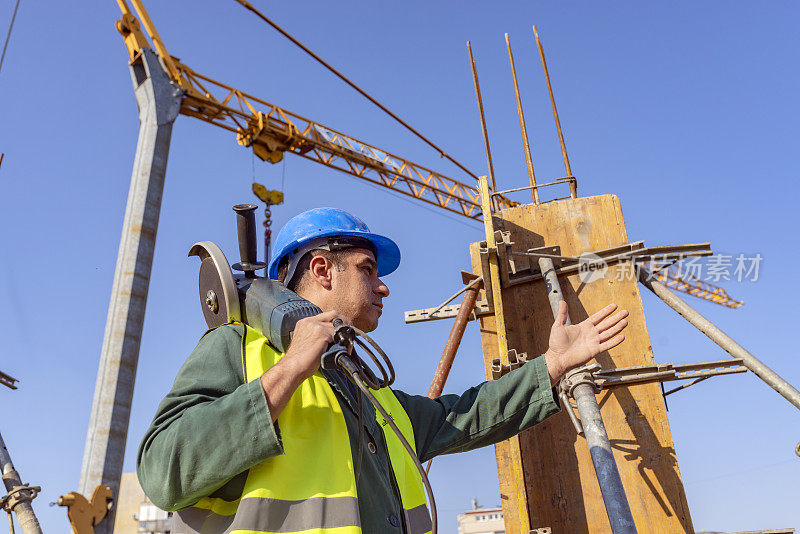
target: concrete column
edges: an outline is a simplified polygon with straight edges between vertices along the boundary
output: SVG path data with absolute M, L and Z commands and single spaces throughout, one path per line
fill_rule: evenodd
M 180 109 L 182 92 L 168 77 L 157 55 L 146 47 L 142 53 L 130 66 L 139 112 L 140 130 L 119 249 L 84 454 L 79 492 L 90 499 L 96 485 L 105 484 L 111 487 L 116 499 L 121 476 L 143 325 L 172 128 Z M 112 509 L 95 531 L 99 534 L 111 534 L 116 510 Z

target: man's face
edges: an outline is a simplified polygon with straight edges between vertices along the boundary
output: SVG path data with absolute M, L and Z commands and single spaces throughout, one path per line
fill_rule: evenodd
M 377 328 L 379 318 L 382 313 L 382 299 L 389 295 L 389 288 L 378 278 L 378 268 L 373 252 L 367 249 L 356 248 L 348 251 L 342 259 L 341 270 L 334 269 L 331 284 L 331 296 L 336 310 L 351 320 L 354 326 L 366 332 L 370 332 Z

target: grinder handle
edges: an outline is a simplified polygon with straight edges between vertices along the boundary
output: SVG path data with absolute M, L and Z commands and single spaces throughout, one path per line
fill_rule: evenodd
M 237 221 L 238 243 L 242 268 L 243 266 L 246 278 L 255 278 L 254 269 L 257 260 L 257 253 L 255 219 L 254 212 L 258 206 L 251 204 L 240 204 L 233 207 L 233 209 L 236 213 Z

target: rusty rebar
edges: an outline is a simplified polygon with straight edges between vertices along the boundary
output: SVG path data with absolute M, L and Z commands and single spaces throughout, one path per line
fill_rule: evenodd
M 550 80 L 542 45 L 541 44 L 536 26 L 533 24 L 533 29 L 546 80 L 558 135 L 563 159 L 567 176 L 571 177 L 572 175 L 564 139 Z M 570 183 L 570 191 L 572 199 L 577 197 L 577 183 L 574 181 Z
M 440 396 L 447 379 L 459 346 L 463 338 L 465 330 L 475 306 L 479 292 L 483 286 L 482 278 L 478 278 L 465 287 L 465 295 L 456 316 L 444 349 L 427 394 L 428 398 L 436 398 Z M 432 461 L 431 459 L 426 466 L 426 474 L 430 472 Z
M 485 119 L 483 103 L 480 88 L 475 60 L 474 59 L 470 42 L 468 40 L 467 44 L 473 79 L 474 86 L 478 105 L 484 143 L 487 160 L 489 176 L 491 184 L 492 191 L 496 191 L 496 186 L 495 177 L 489 142 L 488 132 Z M 497 209 L 496 199 L 493 197 L 491 200 L 493 208 Z
M 537 188 L 530 147 L 529 138 L 527 132 L 521 100 L 515 66 L 508 33 L 505 33 L 505 37 L 509 58 L 515 94 L 518 115 L 527 170 L 531 189 L 532 199 L 535 205 L 539 203 L 539 197 Z
M 441 395 L 445 383 L 448 377 L 456 354 L 464 334 L 467 324 L 474 309 L 478 294 L 482 286 L 482 282 L 479 282 L 466 289 L 465 294 L 458 312 L 456 316 L 444 349 L 427 394 L 428 398 L 435 398 Z

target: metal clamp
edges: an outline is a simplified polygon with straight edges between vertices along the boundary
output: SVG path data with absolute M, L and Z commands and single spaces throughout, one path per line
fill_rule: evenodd
M 569 399 L 574 397 L 573 392 L 579 384 L 590 384 L 597 394 L 602 390 L 617 387 L 656 382 L 664 382 L 680 380 L 690 380 L 690 382 L 663 393 L 664 397 L 715 376 L 747 372 L 747 368 L 742 365 L 742 359 L 727 359 L 715 361 L 684 364 L 666 363 L 620 368 L 604 369 L 596 362 L 569 371 L 558 385 L 558 394 L 563 406 L 572 406 Z M 582 425 L 572 409 L 567 412 L 578 434 L 583 435 Z M 800 442 L 796 451 L 800 457 Z
M 568 372 L 560 382 L 560 388 L 563 389 L 568 397 L 573 397 L 574 388 L 581 384 L 588 384 L 592 386 L 596 393 L 600 392 L 601 388 L 595 381 L 594 374 L 602 369 L 600 365 L 596 362 L 580 367 L 576 368 Z
M 26 484 L 15 486 L 4 496 L 0 498 L 0 507 L 7 512 L 12 512 L 17 505 L 23 502 L 31 502 L 41 491 L 41 486 L 31 486 L 26 483 Z
M 573 369 L 566 374 L 559 383 L 557 387 L 558 396 L 578 435 L 584 435 L 583 427 L 578 417 L 575 413 L 570 398 L 572 398 L 575 387 L 582 384 L 588 384 L 594 389 L 597 394 L 601 388 L 596 382 L 594 378 L 594 373 L 601 370 L 601 366 L 597 363 L 592 363 L 587 365 Z
M 527 353 L 517 353 L 516 349 L 509 349 L 508 354 L 509 365 L 502 364 L 500 358 L 496 358 L 492 360 L 491 370 L 492 378 L 493 380 L 497 380 L 509 372 L 520 367 L 529 361 Z

